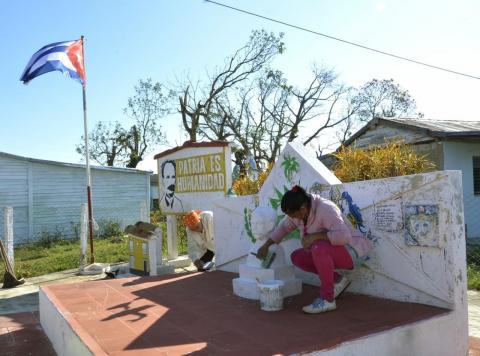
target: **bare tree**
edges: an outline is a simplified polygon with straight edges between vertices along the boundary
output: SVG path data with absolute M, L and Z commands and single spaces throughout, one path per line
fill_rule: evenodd
M 323 131 L 337 126 L 355 113 L 355 107 L 349 107 L 345 110 L 346 99 L 351 89 L 339 83 L 335 72 L 331 69 L 319 68 L 313 65 L 312 72 L 313 76 L 308 86 L 303 89 L 291 89 L 291 94 L 294 99 L 295 106 L 289 103 L 289 109 L 292 115 L 290 122 L 291 130 L 287 141 L 290 142 L 297 138 L 301 127 L 308 125 L 308 133 L 304 130 L 302 142 L 305 146 L 313 140 L 318 138 Z
M 278 107 L 279 103 L 285 107 L 285 99 L 279 100 L 276 96 L 283 91 L 278 87 L 277 82 L 273 77 L 281 74 L 281 72 L 275 72 L 266 70 L 264 74 L 253 81 L 249 82 L 249 86 L 237 87 L 229 93 L 229 95 L 224 94 L 216 102 L 216 110 L 221 114 L 224 119 L 222 122 L 238 147 L 237 154 L 239 160 L 245 160 L 247 156 L 252 155 L 257 163 L 263 160 L 270 162 L 271 156 L 271 152 L 277 150 L 267 147 L 270 145 L 275 146 L 273 138 L 283 139 L 282 135 L 278 136 L 274 131 L 279 129 L 275 126 L 273 115 L 278 115 Z
M 258 93 L 257 100 L 258 114 L 260 121 L 252 137 L 254 146 L 259 154 L 257 159 L 263 159 L 270 163 L 274 162 L 291 131 L 291 125 L 289 125 L 289 109 L 288 105 L 291 92 L 291 88 L 288 84 L 281 71 L 268 71 L 265 77 L 258 80 Z
M 230 88 L 234 87 L 262 69 L 275 55 L 283 52 L 284 48 L 284 44 L 281 40 L 284 34 L 276 35 L 263 30 L 259 31 L 254 31 L 246 45 L 236 51 L 233 55 L 226 59 L 225 64 L 221 67 L 217 68 L 204 86 L 201 89 L 198 82 L 194 85 L 189 78 L 181 86 L 179 98 L 179 111 L 181 115 L 183 125 L 188 134 L 191 141 L 196 141 L 198 134 L 205 135 L 215 127 L 217 122 L 225 123 L 225 118 L 217 112 L 213 112 L 218 102 L 220 95 Z M 220 137 L 224 136 L 223 130 L 219 129 Z
M 243 152 L 249 152 L 253 155 L 258 165 L 262 160 L 270 163 L 275 161 L 285 143 L 301 138 L 304 145 L 309 143 L 319 137 L 323 131 L 336 126 L 350 117 L 355 113 L 355 108 L 346 106 L 348 96 L 351 89 L 339 84 L 334 71 L 313 67 L 311 80 L 305 88 L 297 88 L 289 85 L 286 79 L 281 71 L 267 70 L 247 87 L 235 87 L 235 99 L 231 99 L 232 95 L 222 95 L 216 103 L 217 109 L 222 119 L 221 124 L 229 127 L 222 132 L 229 132 Z
M 305 145 L 318 144 L 317 157 L 326 149 L 330 150 L 339 143 L 343 142 L 366 120 L 376 115 L 392 116 L 411 115 L 415 108 L 415 102 L 407 91 L 403 90 L 391 80 L 372 80 L 358 90 L 341 84 L 333 70 L 313 66 L 311 79 L 304 88 L 295 87 L 289 84 L 281 71 L 266 70 L 252 81 L 247 81 L 216 97 L 213 105 L 215 114 L 211 116 L 207 133 L 211 133 L 215 137 L 232 138 L 239 148 L 243 160 L 247 154 L 253 154 L 258 166 L 261 161 L 274 162 L 284 145 L 295 140 L 300 140 Z M 321 140 L 322 147 L 317 143 Z
M 274 162 L 282 146 L 287 142 L 291 142 L 298 139 L 306 146 L 320 137 L 326 131 L 337 126 L 352 116 L 357 108 L 345 106 L 347 97 L 352 89 L 339 83 L 334 70 L 313 66 L 309 83 L 305 87 L 300 88 L 288 85 L 285 79 L 278 75 L 274 76 L 278 87 L 271 103 L 271 108 L 267 109 L 274 119 L 274 126 L 270 129 L 277 135 L 270 138 L 271 156 L 268 162 Z

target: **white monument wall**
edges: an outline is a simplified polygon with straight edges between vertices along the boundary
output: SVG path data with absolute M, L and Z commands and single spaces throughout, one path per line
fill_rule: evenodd
M 283 216 L 278 205 L 283 193 L 295 184 L 310 184 L 315 183 L 328 186 L 342 183 L 301 144 L 288 143 L 283 151 L 257 196 L 229 197 L 225 199 L 219 199 L 214 202 L 215 230 L 215 236 L 226 236 L 226 240 L 216 238 L 216 257 L 219 268 L 226 271 L 238 272 L 238 266 L 245 262 L 245 258 L 249 252 L 251 241 L 246 228 L 246 220 L 256 205 L 269 205 L 278 211 L 278 219 Z M 301 246 L 297 238 L 296 240 L 283 242 L 283 246 Z M 311 277 L 297 270 L 297 274 L 308 280 Z M 287 263 L 291 263 L 287 253 Z
M 255 205 L 269 205 L 276 209 L 279 219 L 282 214 L 279 205 L 283 193 L 297 183 L 309 192 L 318 194 L 335 202 L 345 216 L 373 242 L 374 248 L 365 262 L 353 272 L 345 272 L 353 281 L 348 291 L 406 302 L 414 302 L 441 307 L 451 310 L 445 316 L 399 328 L 391 332 L 376 335 L 336 347 L 326 354 L 338 355 L 362 353 L 376 355 L 390 354 L 395 348 L 400 354 L 410 355 L 411 349 L 426 355 L 444 351 L 448 354 L 466 354 L 468 347 L 467 287 L 463 198 L 460 171 L 443 171 L 384 179 L 342 184 L 326 167 L 308 153 L 303 146 L 287 144 L 256 199 L 252 197 L 231 199 L 227 203 L 217 200 L 215 212 L 227 225 L 221 225 L 222 241 L 218 239 L 217 258 L 225 264 L 220 269 L 238 272 L 238 267 L 244 260 L 251 242 L 247 238 L 246 225 L 241 223 Z M 284 239 L 282 245 L 287 256 L 300 246 L 298 233 Z M 296 275 L 306 283 L 318 285 L 319 281 L 316 275 L 296 270 Z M 397 338 L 412 342 L 409 350 L 401 341 L 396 347 L 391 341 Z M 449 330 L 448 336 L 443 331 Z

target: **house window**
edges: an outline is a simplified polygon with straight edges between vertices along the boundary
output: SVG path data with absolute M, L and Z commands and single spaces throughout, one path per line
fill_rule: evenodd
M 474 195 L 480 195 L 480 156 L 475 156 L 477 157 L 473 157 L 473 181 L 474 191 Z

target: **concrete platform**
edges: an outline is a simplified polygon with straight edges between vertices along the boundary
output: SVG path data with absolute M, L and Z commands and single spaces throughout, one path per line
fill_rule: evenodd
M 22 313 L 10 314 L 6 316 L 0 316 L 0 355 L 5 356 L 19 356 L 30 355 L 55 356 L 56 354 L 50 342 L 40 326 L 38 318 L 38 312 L 26 312 Z
M 260 310 L 258 302 L 241 298 L 232 293 L 232 279 L 237 276 L 231 273 L 216 271 L 208 273 L 190 273 L 151 277 L 136 277 L 61 285 L 51 285 L 40 288 L 40 318 L 42 326 L 59 355 L 92 354 L 126 355 L 177 355 L 191 353 L 202 355 L 254 355 L 289 354 L 314 352 L 334 348 L 340 344 L 364 339 L 368 336 L 376 335 L 385 336 L 386 332 L 399 330 L 402 326 L 417 325 L 423 321 L 443 318 L 449 314 L 447 310 L 418 304 L 404 303 L 346 293 L 338 302 L 338 310 L 320 315 L 309 315 L 301 313 L 301 306 L 310 303 L 317 294 L 317 288 L 305 285 L 302 295 L 286 298 L 284 311 L 276 312 L 265 312 Z

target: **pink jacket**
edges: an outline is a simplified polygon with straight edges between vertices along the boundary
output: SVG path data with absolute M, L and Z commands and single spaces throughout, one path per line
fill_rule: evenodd
M 298 228 L 302 239 L 305 234 L 321 232 L 327 232 L 327 237 L 332 245 L 349 245 L 356 251 L 359 257 L 365 256 L 373 247 L 372 243 L 366 238 L 364 234 L 354 228 L 350 221 L 346 217 L 342 216 L 340 209 L 331 201 L 314 194 L 312 194 L 311 209 L 305 226 L 302 219 L 293 219 L 287 216 L 278 225 L 271 234 L 270 238 L 274 241 L 278 243 L 290 232 Z

